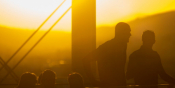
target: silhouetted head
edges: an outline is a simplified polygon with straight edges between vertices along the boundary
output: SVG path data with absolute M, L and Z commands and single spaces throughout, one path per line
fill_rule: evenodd
M 130 27 L 127 23 L 121 22 L 119 23 L 115 26 L 115 38 L 116 38 L 120 41 L 125 43 L 129 42 L 129 39 L 131 35 L 130 31 L 131 31 Z
M 50 70 L 46 70 L 42 72 L 42 75 L 40 75 L 40 82 L 43 87 L 48 88 L 54 88 L 55 87 L 55 83 L 56 75 L 54 71 Z
M 75 73 L 69 74 L 68 79 L 68 83 L 69 81 L 70 88 L 84 88 L 84 84 L 82 76 L 78 73 L 74 72 Z
M 155 33 L 154 32 L 150 30 L 146 30 L 145 32 L 144 30 L 142 37 L 143 45 L 148 47 L 152 47 L 155 42 Z
M 34 88 L 36 85 L 37 81 L 37 77 L 34 73 L 26 72 L 22 74 L 19 84 L 17 88 Z

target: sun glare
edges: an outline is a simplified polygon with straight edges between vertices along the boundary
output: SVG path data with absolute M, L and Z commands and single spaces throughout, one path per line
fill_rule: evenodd
M 125 22 L 133 20 L 137 18 L 155 14 L 164 12 L 172 10 L 175 10 L 175 1 L 173 0 L 162 0 L 164 1 L 156 0 L 96 0 L 96 21 L 97 27 L 102 26 L 112 26 L 116 24 L 117 22 L 121 21 L 125 21 Z M 47 17 L 65 0 L 1 0 L 0 3 L 1 8 L 0 9 L 1 16 L 0 17 L 0 26 L 3 26 L 15 29 L 30 29 L 36 30 Z M 48 30 L 61 15 L 71 6 L 72 0 L 66 0 L 64 3 L 48 21 L 41 29 L 42 30 Z M 71 31 L 71 9 L 58 23 L 53 29 L 54 30 Z
M 17 20 L 22 20 L 24 21 L 21 25 L 20 25 L 15 22 L 14 23 L 14 24 L 8 25 L 14 27 L 12 28 L 29 29 L 35 29 L 51 14 L 64 0 L 6 0 L 4 2 L 7 6 L 11 6 L 9 8 L 9 10 L 16 10 L 18 16 L 11 16 L 13 17 L 11 21 L 16 20 L 18 22 Z M 65 0 L 65 1 L 63 4 L 56 12 L 41 29 L 42 30 L 48 30 L 56 21 L 71 5 L 71 0 Z M 62 30 L 69 31 L 72 29 L 70 28 L 71 22 L 71 11 L 69 11 L 60 21 L 53 29 L 54 30 Z M 26 19 L 25 21 L 23 20 L 25 19 Z M 69 26 L 64 26 L 67 25 Z M 15 12 L 14 14 L 16 14 Z

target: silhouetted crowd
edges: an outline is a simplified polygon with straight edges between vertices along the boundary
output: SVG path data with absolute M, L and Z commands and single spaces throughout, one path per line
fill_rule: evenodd
M 22 74 L 21 78 L 17 87 L 15 88 L 36 88 L 36 87 L 37 86 L 37 88 L 51 88 L 55 88 L 56 82 L 55 83 L 56 77 L 56 73 L 53 71 L 48 69 L 48 70 L 43 71 L 39 76 L 38 78 L 35 73 L 26 72 Z M 74 72 L 74 73 L 68 75 L 68 80 L 70 88 L 84 88 L 83 80 L 82 76 L 78 73 Z M 41 85 L 39 86 L 36 85 Z
M 91 83 L 94 87 L 100 87 L 121 86 L 126 86 L 126 80 L 133 79 L 136 85 L 140 85 L 141 87 L 142 88 L 157 88 L 158 80 L 159 75 L 162 79 L 170 84 L 175 84 L 175 79 L 167 74 L 164 69 L 161 62 L 161 59 L 158 53 L 154 50 L 152 48 L 156 41 L 155 34 L 153 31 L 149 30 L 145 30 L 142 35 L 142 42 L 143 42 L 140 48 L 132 53 L 129 57 L 129 61 L 127 67 L 127 71 L 125 71 L 126 61 L 127 56 L 126 55 L 127 48 L 127 44 L 131 35 L 131 29 L 130 27 L 127 23 L 121 22 L 116 25 L 115 30 L 115 37 L 99 46 L 96 50 L 93 51 L 83 58 L 82 62 L 84 66 L 84 70 Z M 25 72 L 21 77 L 21 79 L 17 88 L 31 88 L 36 86 L 36 84 L 39 84 L 41 88 L 53 88 L 55 87 L 55 83 L 56 75 L 54 71 L 50 70 L 46 70 L 41 73 L 37 81 L 37 76 L 33 73 Z M 68 76 L 68 83 L 69 81 L 70 88 L 84 88 L 83 79 L 80 74 L 76 73 L 73 73 Z M 99 80 L 93 75 L 92 70 L 91 62 L 94 62 L 92 61 L 97 61 Z M 148 87 L 147 85 L 154 85 Z

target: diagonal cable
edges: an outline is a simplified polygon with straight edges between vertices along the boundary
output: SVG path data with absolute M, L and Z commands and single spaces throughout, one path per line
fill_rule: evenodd
M 13 60 L 13 58 L 25 45 L 33 36 L 37 33 L 40 29 L 50 18 L 62 5 L 66 0 L 64 0 L 51 14 L 49 16 L 37 29 L 38 30 L 34 31 L 32 35 L 20 46 L 17 50 L 7 61 L 0 69 L 0 71 L 9 63 L 12 58 Z
M 13 70 L 10 74 L 15 80 L 18 84 L 19 78 L 14 72 Z M 0 56 L 0 64 L 3 66 L 5 62 Z M 10 71 L 11 70 L 9 66 L 8 65 L 4 67 L 7 71 Z
M 11 71 L 8 72 L 6 76 L 4 76 L 4 77 L 0 82 L 1 83 L 4 81 L 11 72 L 12 71 L 20 64 L 23 59 L 25 59 L 26 56 L 33 50 L 44 37 L 49 33 L 52 29 L 64 16 L 71 8 L 71 5 L 62 15 L 50 28 L 39 40 L 35 43 L 32 47 L 20 60 L 11 70 Z

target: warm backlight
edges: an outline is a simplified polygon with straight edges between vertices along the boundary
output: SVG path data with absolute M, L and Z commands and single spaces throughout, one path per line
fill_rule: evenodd
M 122 21 L 130 21 L 137 18 L 164 12 L 168 11 L 173 10 L 175 9 L 175 1 L 173 0 L 96 0 L 96 11 L 97 27 L 106 25 L 110 25 L 111 26 L 116 24 L 117 22 Z M 4 26 L 12 28 L 23 29 L 37 29 L 42 22 L 55 10 L 57 6 L 61 4 L 64 0 L 1 0 L 0 3 L 0 26 Z M 69 6 L 71 6 L 72 0 L 66 0 L 65 2 L 51 18 L 51 19 L 40 29 L 45 30 L 49 29 L 54 22 L 64 13 Z M 59 30 L 70 31 L 71 29 L 71 9 L 62 19 L 53 29 L 54 30 Z

